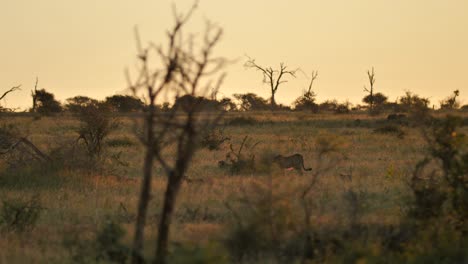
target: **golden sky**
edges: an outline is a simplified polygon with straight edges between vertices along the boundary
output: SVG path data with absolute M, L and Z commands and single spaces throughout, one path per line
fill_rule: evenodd
M 319 75 L 313 87 L 320 101 L 333 98 L 359 103 L 364 96 L 363 87 L 367 83 L 366 70 L 374 66 L 376 73 L 376 91 L 386 94 L 392 101 L 408 90 L 429 98 L 434 105 L 458 88 L 464 105 L 468 103 L 468 0 L 293 0 L 289 1 L 269 0 L 202 0 L 189 28 L 194 31 L 202 31 L 205 17 L 217 23 L 225 29 L 223 39 L 216 50 L 217 54 L 240 61 L 227 69 L 228 76 L 221 90 L 222 95 L 230 96 L 234 93 L 253 92 L 268 98 L 269 92 L 258 72 L 244 68 L 245 54 L 254 57 L 259 64 L 277 66 L 283 61 L 292 68 L 299 67 L 306 72 L 318 69 Z M 138 25 L 143 41 L 163 42 L 164 31 L 172 25 L 171 3 L 175 2 L 179 10 L 185 10 L 193 2 L 189 0 L 77 0 L 2 0 L 0 4 L 0 92 L 22 83 L 22 90 L 8 97 L 3 105 L 25 109 L 31 106 L 30 90 L 34 87 L 35 77 L 39 76 L 39 87 L 49 90 L 61 101 L 76 95 L 84 95 L 99 99 L 124 91 L 126 87 L 124 69 L 135 65 L 135 44 L 132 27 Z M 305 77 L 299 74 L 297 79 L 284 84 L 277 92 L 277 102 L 290 104 L 309 83 Z

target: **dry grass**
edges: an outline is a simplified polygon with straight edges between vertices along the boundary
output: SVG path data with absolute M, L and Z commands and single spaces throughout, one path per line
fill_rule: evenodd
M 234 144 L 239 144 L 247 134 L 260 144 L 255 149 L 259 156 L 263 151 L 273 151 L 279 154 L 303 153 L 306 165 L 317 169 L 315 138 L 320 137 L 330 137 L 335 143 L 344 158 L 324 174 L 319 175 L 319 181 L 312 191 L 311 202 L 314 206 L 312 219 L 315 226 L 340 224 L 345 217 L 346 202 L 342 194 L 351 188 L 366 193 L 366 206 L 360 220 L 364 223 L 388 224 L 397 222 L 405 199 L 409 194 L 407 182 L 416 162 L 421 158 L 424 148 L 424 142 L 417 128 L 405 127 L 406 136 L 402 140 L 394 136 L 372 133 L 372 123 L 378 119 L 384 120 L 385 116 L 371 117 L 364 115 L 311 115 L 303 113 L 275 113 L 266 112 L 249 114 L 260 123 L 253 126 L 227 126 L 224 132 Z M 126 242 L 130 243 L 139 190 L 143 154 L 142 147 L 134 139 L 135 145 L 109 148 L 110 153 L 122 152 L 121 159 L 129 163 L 128 167 L 117 172 L 85 173 L 64 169 L 57 171 L 53 175 L 17 174 L 0 174 L 0 199 L 27 197 L 38 193 L 44 210 L 35 229 L 27 234 L 0 233 L 0 263 L 67 263 L 70 256 L 62 245 L 63 238 L 72 231 L 90 236 L 110 217 L 119 220 L 127 231 Z M 172 234 L 173 240 L 199 243 L 221 239 L 232 222 L 232 213 L 225 207 L 226 202 L 234 204 L 241 199 L 255 199 L 255 189 L 268 184 L 269 176 L 252 174 L 233 176 L 217 167 L 217 162 L 224 159 L 229 145 L 225 144 L 217 151 L 199 150 L 187 175 L 194 181 L 184 182 L 178 202 Z M 17 123 L 22 132 L 41 149 L 47 151 L 77 137 L 74 131 L 78 124 L 72 116 L 58 117 L 44 117 L 37 121 L 27 116 L 9 118 L 7 122 Z M 272 177 L 274 193 L 290 201 L 295 210 L 300 210 L 297 204 L 297 191 L 311 180 L 309 174 L 299 175 L 294 172 L 274 171 Z M 146 237 L 153 241 L 166 182 L 160 167 L 156 164 L 153 184 L 154 196 L 151 202 Z M 122 118 L 122 125 L 110 138 L 133 138 L 133 122 L 128 118 Z M 369 127 L 353 126 L 355 118 L 369 122 Z M 352 181 L 342 179 L 341 174 L 352 175 Z M 241 114 L 228 114 L 227 119 Z M 14 177 L 18 178 L 18 183 L 13 185 Z M 39 179 L 27 177 L 44 177 Z

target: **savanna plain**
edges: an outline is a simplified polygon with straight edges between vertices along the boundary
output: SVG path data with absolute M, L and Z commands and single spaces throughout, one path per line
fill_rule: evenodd
M 434 131 L 430 126 L 416 125 L 410 117 L 405 122 L 387 120 L 387 115 L 370 115 L 366 113 L 336 114 L 280 111 L 226 113 L 212 135 L 207 135 L 193 157 L 178 196 L 172 223 L 168 263 L 422 263 L 466 263 L 468 246 L 462 215 L 446 203 L 440 207 L 443 213 L 422 217 L 421 208 L 433 204 L 420 202 L 422 196 L 415 189 L 415 173 L 421 161 L 430 156 L 429 139 Z M 37 155 L 25 145 L 2 155 L 0 178 L 0 263 L 126 263 L 132 242 L 143 170 L 144 148 L 138 139 L 141 117 L 137 114 L 116 114 L 111 117 L 115 125 L 103 141 L 98 156 L 90 158 L 84 141 L 79 139 L 82 122 L 72 114 L 61 114 L 41 117 L 26 113 L 8 113 L 1 117 L 4 128 L 14 128 L 14 138 L 27 138 L 47 159 L 33 158 Z M 157 231 L 167 180 L 164 170 L 157 161 L 153 168 L 152 191 L 145 231 L 145 254 L 151 255 L 156 244 Z M 282 168 L 273 162 L 275 155 L 291 155 L 296 153 L 303 154 L 305 167 L 311 167 L 311 171 L 299 171 Z M 460 135 L 468 133 L 466 112 L 453 111 L 461 122 L 456 131 Z M 432 113 L 436 120 L 443 123 L 448 113 Z M 177 151 L 170 145 L 165 155 L 169 158 Z M 216 144 L 210 144 L 212 136 Z

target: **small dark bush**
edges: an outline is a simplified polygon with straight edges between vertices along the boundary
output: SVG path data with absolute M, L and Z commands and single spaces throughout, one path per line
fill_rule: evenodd
M 227 203 L 226 205 L 233 215 L 233 222 L 229 224 L 228 232 L 225 238 L 225 245 L 235 263 L 242 263 L 246 260 L 258 260 L 252 263 L 294 263 L 298 256 L 291 252 L 290 245 L 297 237 L 300 232 L 300 226 L 302 222 L 302 218 L 295 208 L 295 204 L 291 201 L 290 197 L 284 197 L 273 192 L 268 183 L 259 183 L 246 192 L 246 196 L 239 200 L 239 204 L 234 207 Z M 273 262 L 274 259 L 278 261 Z
M 338 104 L 335 110 L 334 111 L 335 114 L 346 114 L 350 113 L 350 105 L 347 103 L 341 103 L 343 104 Z
M 446 192 L 449 197 L 452 208 L 461 222 L 467 222 L 468 216 L 468 138 L 460 129 L 462 122 L 461 118 L 453 116 L 448 116 L 444 119 L 434 123 L 430 132 L 426 136 L 429 148 L 429 156 L 418 165 L 424 168 L 431 160 L 439 164 L 438 168 L 428 174 L 432 177 L 437 171 L 441 172 L 438 180 L 448 187 L 440 191 Z
M 245 258 L 250 258 L 258 256 L 260 250 L 265 250 L 265 246 L 263 240 L 263 235 L 258 227 L 254 225 L 249 225 L 247 226 L 238 226 L 234 229 L 229 232 L 228 236 L 225 241 L 225 247 L 229 250 L 230 254 L 235 260 L 240 261 Z
M 126 263 L 128 257 L 131 250 L 121 241 L 126 232 L 124 230 L 119 224 L 112 220 L 108 220 L 95 234 L 94 239 L 85 238 L 80 234 L 75 232 L 66 234 L 63 240 L 63 245 L 68 251 L 73 262 L 78 263 Z
M 17 200 L 2 200 L 2 207 L 0 213 L 0 226 L 2 226 L 8 231 L 22 232 L 31 230 L 34 228 L 37 221 L 43 208 L 40 205 L 39 196 L 35 196 L 28 200 L 15 199 Z
M 88 153 L 91 158 L 98 157 L 101 153 L 104 141 L 109 134 L 118 127 L 118 123 L 110 115 L 110 110 L 107 105 L 101 104 L 97 105 L 90 105 L 84 108 L 79 112 L 78 117 L 79 121 L 82 121 L 78 131 L 79 139 L 83 141 L 87 149 Z
M 387 116 L 387 120 L 398 120 L 405 119 L 407 116 L 404 114 L 390 114 Z
M 225 170 L 229 171 L 231 175 L 243 173 L 250 173 L 255 171 L 255 159 L 254 148 L 261 142 L 253 142 L 253 140 L 246 135 L 243 140 L 238 149 L 235 150 L 233 144 L 230 144 L 230 152 L 227 153 L 225 161 L 218 161 L 218 167 Z
M 228 256 L 221 247 L 215 244 L 210 244 L 202 246 L 198 245 L 180 244 L 175 244 L 172 248 L 168 258 L 168 263 L 179 264 L 186 264 L 190 263 L 197 264 L 217 264 L 230 263 Z
M 116 138 L 110 139 L 106 141 L 106 145 L 113 148 L 124 147 L 130 147 L 135 145 L 135 143 L 130 139 L 126 137 L 121 137 L 123 138 Z
M 393 134 L 397 136 L 399 138 L 403 138 L 405 135 L 405 133 L 399 126 L 395 125 L 384 125 L 373 130 L 374 133 L 385 134 Z
M 226 141 L 230 140 L 230 138 L 225 136 L 223 130 L 219 129 L 212 129 L 214 130 L 207 131 L 203 136 L 201 142 L 201 147 L 206 148 L 210 150 L 219 150 L 221 145 Z
M 103 260 L 107 261 L 111 263 L 126 263 L 126 261 L 130 251 L 128 247 L 121 242 L 122 239 L 125 234 L 125 232 L 120 225 L 113 221 L 109 220 L 96 235 L 96 241 L 97 259 Z
M 234 117 L 236 118 L 228 119 L 225 124 L 227 125 L 234 126 L 247 126 L 254 125 L 259 122 L 255 119 L 251 117 Z

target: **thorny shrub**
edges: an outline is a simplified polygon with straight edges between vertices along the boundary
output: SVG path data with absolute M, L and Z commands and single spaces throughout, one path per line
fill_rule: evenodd
M 426 158 L 419 162 L 413 175 L 411 186 L 416 198 L 415 211 L 422 210 L 436 211 L 436 216 L 440 214 L 440 208 L 444 201 L 448 201 L 455 216 L 461 223 L 465 223 L 468 218 L 468 137 L 458 130 L 461 125 L 461 119 L 454 116 L 447 116 L 446 118 L 436 122 L 425 135 L 426 140 L 428 144 L 428 154 Z
M 76 233 L 67 233 L 62 242 L 63 246 L 68 250 L 71 260 L 75 263 L 126 263 L 130 251 L 129 247 L 122 242 L 125 232 L 122 226 L 113 220 L 109 219 L 94 233 L 93 238 L 85 238 Z
M 40 201 L 38 196 L 34 196 L 31 198 L 26 200 L 22 199 L 4 199 L 2 202 L 2 207 L 0 213 L 0 226 L 7 231 L 21 232 L 30 231 L 35 227 L 36 223 L 40 216 L 40 214 L 43 209 L 40 205 Z
M 104 141 L 109 134 L 118 127 L 118 123 L 111 115 L 110 110 L 107 105 L 103 104 L 99 104 L 95 105 L 90 105 L 86 107 L 82 108 L 78 114 L 78 118 L 81 124 L 77 132 L 79 135 L 79 140 L 83 141 L 86 147 L 86 149 L 91 159 L 92 158 L 99 157 L 101 153 L 104 143 Z
M 231 139 L 230 138 L 224 135 L 224 131 L 222 129 L 216 128 L 218 129 L 209 130 L 205 132 L 202 136 L 201 142 L 201 147 L 206 148 L 209 150 L 219 150 L 222 144 L 227 141 Z
M 230 151 L 226 155 L 226 159 L 218 162 L 218 166 L 222 169 L 229 171 L 231 175 L 239 174 L 244 173 L 251 173 L 255 171 L 255 155 L 254 151 L 256 147 L 260 142 L 256 142 L 247 136 L 245 136 L 239 147 L 235 149 L 233 144 L 230 144 Z

